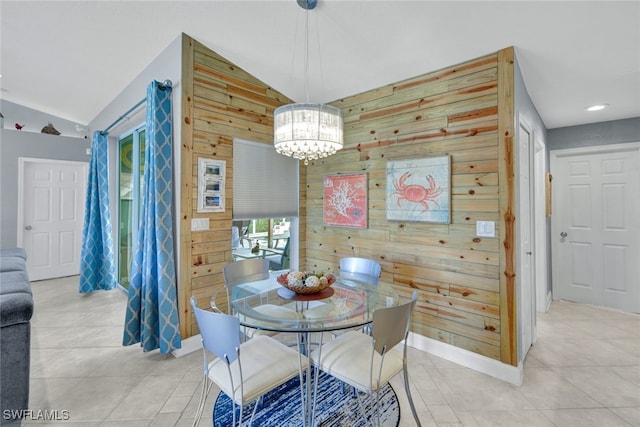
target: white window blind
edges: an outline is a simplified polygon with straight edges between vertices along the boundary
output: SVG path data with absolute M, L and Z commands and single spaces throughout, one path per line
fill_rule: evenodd
M 298 181 L 299 161 L 294 159 L 277 154 L 272 145 L 234 138 L 233 145 L 233 220 L 245 220 L 259 218 L 286 218 L 299 217 L 299 186 Z

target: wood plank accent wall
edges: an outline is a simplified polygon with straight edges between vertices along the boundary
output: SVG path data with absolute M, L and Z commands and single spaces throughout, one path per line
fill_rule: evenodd
M 414 332 L 516 366 L 516 345 L 514 244 L 513 131 L 513 48 L 508 48 L 497 53 L 337 101 L 332 104 L 342 109 L 345 122 L 345 148 L 331 157 L 314 162 L 307 167 L 307 199 L 306 268 L 337 271 L 340 257 L 359 256 L 377 259 L 383 267 L 382 281 L 392 283 L 401 294 L 408 296 L 414 288 L 421 292 L 411 326 Z M 387 221 L 385 209 L 386 165 L 388 160 L 436 156 L 450 154 L 452 163 L 452 222 L 448 225 L 413 222 Z M 363 230 L 323 226 L 323 177 L 332 174 L 350 174 L 360 172 L 368 173 L 369 210 L 369 227 Z M 479 219 L 496 222 L 496 238 L 476 237 L 475 224 Z
M 273 144 L 273 110 L 283 104 L 290 103 L 289 99 L 198 42 L 183 33 L 182 109 L 183 117 L 181 134 L 182 142 L 180 179 L 181 183 L 180 246 L 180 268 L 178 290 L 181 336 L 185 338 L 199 333 L 188 301 L 193 294 L 197 297 L 199 306 L 207 308 L 211 296 L 224 286 L 222 267 L 232 261 L 231 245 L 233 170 L 232 144 L 235 137 L 258 142 Z M 196 209 L 198 161 L 201 157 L 226 161 L 225 204 L 225 213 L 197 213 Z M 209 231 L 191 231 L 192 218 L 208 218 Z
M 336 271 L 341 256 L 361 256 L 377 259 L 383 267 L 382 278 L 407 297 L 414 288 L 421 292 L 412 324 L 413 332 L 513 365 L 517 365 L 514 233 L 515 211 L 514 166 L 513 47 L 490 55 L 337 101 L 332 104 L 342 109 L 345 121 L 345 148 L 332 157 L 300 166 L 300 268 Z M 200 306 L 207 306 L 211 295 L 223 287 L 222 267 L 231 260 L 232 184 L 232 143 L 234 137 L 272 144 L 273 110 L 290 100 L 191 38 L 183 34 L 183 108 L 181 168 L 180 268 L 179 295 L 181 331 L 183 338 L 199 333 L 187 300 L 195 294 Z M 452 221 L 448 225 L 385 220 L 386 160 L 435 156 L 449 154 L 452 160 Z M 369 228 L 362 230 L 322 226 L 323 177 L 330 174 L 368 172 Z M 225 213 L 196 213 L 197 161 L 199 157 L 227 160 Z M 496 238 L 475 237 L 475 224 L 479 219 L 496 222 Z M 191 218 L 209 218 L 210 230 L 190 232 Z

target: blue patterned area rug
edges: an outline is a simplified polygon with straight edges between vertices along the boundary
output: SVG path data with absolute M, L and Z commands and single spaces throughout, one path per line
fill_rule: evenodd
M 371 425 L 369 418 L 375 417 L 375 408 L 370 406 L 368 399 L 364 399 L 363 405 L 368 417 L 364 420 L 358 405 L 358 401 L 349 388 L 344 393 L 341 381 L 321 372 L 318 387 L 319 392 L 316 413 L 316 425 L 323 427 L 362 427 Z M 299 427 L 303 425 L 302 418 L 299 379 L 296 377 L 278 388 L 265 395 L 256 413 L 252 427 Z M 385 427 L 397 427 L 400 419 L 400 409 L 397 397 L 392 387 L 387 384 L 380 390 L 380 405 L 381 425 Z M 215 403 L 213 413 L 213 427 L 227 427 L 232 425 L 233 418 L 230 399 L 225 393 L 220 392 Z M 248 426 L 254 406 L 253 403 L 244 409 L 243 426 Z

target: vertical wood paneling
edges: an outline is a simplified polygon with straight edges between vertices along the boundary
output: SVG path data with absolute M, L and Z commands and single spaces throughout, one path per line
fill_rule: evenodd
M 514 365 L 512 350 L 515 339 L 513 288 L 513 253 L 507 249 L 513 245 L 513 222 L 509 217 L 513 208 L 513 197 L 507 180 L 513 160 L 508 138 L 512 131 L 506 125 L 513 122 L 513 68 L 508 59 L 511 48 L 505 51 L 337 101 L 334 105 L 341 107 L 345 118 L 345 148 L 334 156 L 314 162 L 307 167 L 307 235 L 306 268 L 337 271 L 340 257 L 363 256 L 377 259 L 383 266 L 382 280 L 391 283 L 401 294 L 408 295 L 415 288 L 421 292 L 412 326 L 414 332 Z M 386 220 L 386 164 L 388 160 L 436 156 L 450 154 L 452 161 L 452 223 L 447 225 Z M 368 172 L 369 228 L 361 230 L 323 226 L 323 179 L 324 175 Z M 478 220 L 496 221 L 496 238 L 476 237 L 474 222 Z
M 210 297 L 223 287 L 222 267 L 232 261 L 231 248 L 233 169 L 233 137 L 271 144 L 273 132 L 273 109 L 290 101 L 285 97 L 191 38 L 184 34 L 183 49 L 182 104 L 183 108 L 181 167 L 180 175 L 181 185 L 180 280 L 178 291 L 181 310 L 180 317 L 182 337 L 187 337 L 199 333 L 188 302 L 192 295 L 196 296 L 200 306 L 208 307 Z M 199 157 L 226 160 L 225 205 L 225 213 L 200 213 L 196 212 L 197 182 L 197 166 Z M 191 231 L 192 218 L 208 218 L 209 231 Z
M 517 345 L 516 302 L 515 231 L 515 170 L 514 137 L 515 133 L 514 124 L 514 82 L 513 78 L 514 68 L 514 52 L 512 47 L 498 52 L 499 87 L 498 106 L 500 111 L 499 120 L 499 155 L 500 163 L 499 175 L 500 187 L 500 217 L 499 234 L 502 245 L 500 256 L 500 265 L 503 272 L 500 279 L 501 344 L 501 360 L 505 363 L 517 366 Z
M 412 326 L 414 332 L 514 365 L 517 361 L 515 302 L 513 150 L 513 48 L 508 49 L 438 71 L 336 101 L 332 104 L 342 109 L 345 120 L 345 148 L 334 156 L 313 162 L 308 167 L 300 166 L 300 268 L 337 271 L 340 257 L 356 255 L 377 259 L 383 265 L 382 280 L 393 284 L 400 294 L 408 296 L 413 289 L 419 290 L 420 296 Z M 272 143 L 273 109 L 290 100 L 187 36 L 183 76 L 183 144 L 181 180 L 182 189 L 180 302 L 185 305 L 194 294 L 205 307 L 211 295 L 223 286 L 221 267 L 231 261 L 230 236 L 232 200 L 232 145 L 234 136 L 265 143 Z M 386 160 L 435 156 L 449 154 L 452 160 L 452 224 L 415 223 L 385 220 Z M 323 176 L 332 174 L 366 172 L 369 179 L 369 228 L 362 230 L 323 226 Z M 200 215 L 195 210 L 197 157 L 227 160 L 227 212 Z M 496 221 L 496 238 L 480 238 L 475 235 L 475 223 L 479 220 Z M 198 333 L 188 305 L 181 315 L 181 332 L 187 335 Z M 210 231 L 190 232 L 191 218 L 209 218 Z
M 192 190 L 192 177 L 193 129 L 192 125 L 193 109 L 193 87 L 190 83 L 193 79 L 193 39 L 183 34 L 182 39 L 182 71 L 181 86 L 181 111 L 183 116 L 180 123 L 181 135 L 180 173 L 175 175 L 180 177 L 180 192 L 179 196 L 181 209 L 179 221 L 180 229 L 178 246 L 180 263 L 178 270 L 178 305 L 181 337 L 185 338 L 192 335 L 191 325 L 193 321 L 189 301 L 191 294 L 191 287 L 190 282 L 191 272 L 189 260 L 191 259 L 191 213 L 193 208 L 191 196 Z

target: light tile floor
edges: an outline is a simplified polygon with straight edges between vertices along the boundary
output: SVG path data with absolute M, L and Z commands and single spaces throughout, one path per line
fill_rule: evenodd
M 526 358 L 524 384 L 517 387 L 418 350 L 412 350 L 409 355 L 413 394 L 423 426 L 453 427 L 504 426 L 612 427 L 617 426 L 640 426 L 640 316 L 563 302 L 554 302 L 549 312 L 538 316 L 538 340 Z M 32 283 L 35 309 L 32 325 L 32 347 L 30 407 L 33 411 L 50 410 L 68 411 L 69 420 L 56 422 L 26 421 L 22 424 L 131 427 L 190 426 L 199 397 L 202 362 L 200 350 L 179 358 L 154 352 L 144 353 L 138 345 L 127 347 L 121 345 L 126 299 L 124 292 L 114 291 L 81 295 L 77 293 L 77 276 Z M 414 426 L 400 377 L 393 382 L 401 404 L 401 426 Z M 212 389 L 200 426 L 211 426 L 211 410 L 218 390 Z

